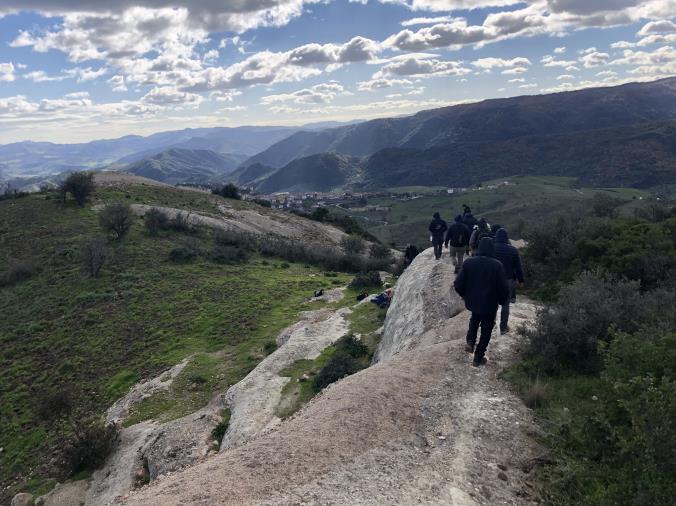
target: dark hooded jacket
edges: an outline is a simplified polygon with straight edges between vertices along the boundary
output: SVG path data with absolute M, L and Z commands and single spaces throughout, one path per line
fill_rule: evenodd
M 480 218 L 477 223 L 477 228 L 472 231 L 470 238 L 469 245 L 473 250 L 477 249 L 479 241 L 483 237 L 488 237 L 492 238 L 491 230 L 484 218 Z
M 445 244 L 447 247 L 449 244 L 454 247 L 464 247 L 468 246 L 471 233 L 467 226 L 462 221 L 462 216 L 459 215 L 455 217 L 454 223 L 448 228 L 446 235 Z
M 463 223 L 467 226 L 470 231 L 472 231 L 475 225 L 476 226 L 477 225 L 477 221 L 474 217 L 471 212 L 469 212 L 463 216 Z
M 429 230 L 432 235 L 433 241 L 436 244 L 442 244 L 444 240 L 444 235 L 448 227 L 445 221 L 441 219 L 438 213 L 434 213 L 434 218 L 430 224 Z
M 464 299 L 466 308 L 473 313 L 485 315 L 496 312 L 498 306 L 506 303 L 509 296 L 509 289 L 502 264 L 493 257 L 494 251 L 493 240 L 489 238 L 482 238 L 479 244 L 477 255 L 466 260 L 454 282 L 454 287 L 457 293 Z
M 508 280 L 515 279 L 523 284 L 524 278 L 520 256 L 518 250 L 510 244 L 507 232 L 503 227 L 496 232 L 495 241 L 495 258 L 501 262 Z

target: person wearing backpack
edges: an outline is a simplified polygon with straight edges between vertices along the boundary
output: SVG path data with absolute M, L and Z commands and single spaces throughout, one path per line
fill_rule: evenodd
M 468 206 L 468 208 L 464 210 L 466 211 L 463 215 L 463 222 L 471 232 L 477 224 L 477 220 L 476 219 L 473 215 L 471 211 Z
M 439 212 L 434 212 L 433 219 L 429 227 L 429 231 L 431 234 L 431 239 L 434 249 L 434 255 L 437 260 L 441 257 L 444 240 L 444 235 L 448 227 L 445 221 L 440 218 Z
M 476 227 L 473 231 L 470 238 L 469 245 L 473 255 L 477 249 L 481 239 L 485 237 L 492 238 L 490 228 L 487 222 L 484 218 L 480 218 L 477 223 Z
M 485 237 L 480 240 L 475 256 L 466 260 L 454 283 L 454 289 L 463 298 L 466 307 L 471 313 L 466 340 L 466 352 L 474 353 L 473 365 L 477 367 L 486 362 L 485 354 L 496 319 L 498 305 L 503 305 L 509 299 L 509 289 L 502 264 L 494 258 L 494 244 L 492 238 Z M 480 326 L 481 332 L 478 344 L 476 342 Z
M 505 273 L 510 293 L 509 299 L 502 305 L 500 321 L 500 333 L 504 334 L 510 331 L 508 324 L 510 311 L 509 304 L 516 302 L 516 286 L 523 287 L 524 280 L 524 276 L 519 252 L 515 247 L 510 244 L 508 233 L 504 228 L 500 228 L 496 233 L 494 241 L 495 243 L 495 258 L 502 263 Z
M 452 262 L 455 267 L 455 273 L 458 273 L 463 263 L 464 256 L 469 244 L 470 232 L 466 225 L 462 221 L 462 215 L 455 216 L 454 222 L 448 229 L 446 234 L 445 245 L 449 249 Z

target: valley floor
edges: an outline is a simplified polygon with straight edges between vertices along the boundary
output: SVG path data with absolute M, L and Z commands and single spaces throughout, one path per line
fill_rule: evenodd
M 330 386 L 297 414 L 261 436 L 210 457 L 185 470 L 166 475 L 117 502 L 125 505 L 298 504 L 536 504 L 530 473 L 541 451 L 534 440 L 538 432 L 531 413 L 498 374 L 517 359 L 521 339 L 514 333 L 494 337 L 489 350 L 489 365 L 473 369 L 470 356 L 463 351 L 467 317 L 459 298 L 448 293 L 453 271 L 447 259 L 435 263 L 430 250 L 423 253 L 398 281 L 397 292 L 406 293 L 407 300 L 395 298 L 390 311 L 403 312 L 422 307 L 423 312 L 438 310 L 418 303 L 431 294 L 438 294 L 448 317 L 433 320 L 425 314 L 409 315 L 422 322 L 423 328 L 398 336 L 396 353 L 365 370 Z M 522 299 L 513 308 L 512 328 L 534 319 L 535 305 Z M 380 347 L 391 345 L 386 334 Z

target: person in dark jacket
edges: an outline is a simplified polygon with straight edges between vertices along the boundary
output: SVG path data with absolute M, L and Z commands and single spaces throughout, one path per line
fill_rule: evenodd
M 504 228 L 500 228 L 496 233 L 495 240 L 495 258 L 501 262 L 503 266 L 508 284 L 510 293 L 509 301 L 502 305 L 500 323 L 500 329 L 501 335 L 510 331 L 508 324 L 510 311 L 509 304 L 516 302 L 516 286 L 522 286 L 524 282 L 524 278 L 520 255 L 517 249 L 510 244 L 508 233 Z
M 455 273 L 458 273 L 462 265 L 464 256 L 469 244 L 470 232 L 466 225 L 462 221 L 462 215 L 455 216 L 454 222 L 448 229 L 446 234 L 445 245 L 448 248 L 450 243 L 450 255 L 455 268 Z
M 508 300 L 509 290 L 504 270 L 501 263 L 494 258 L 494 246 L 492 238 L 481 238 L 475 257 L 466 259 L 454 283 L 455 290 L 464 300 L 466 308 L 472 312 L 466 339 L 467 343 L 466 350 L 474 353 L 473 365 L 478 366 L 486 362 L 485 357 L 485 352 L 489 343 L 496 318 L 498 305 L 503 305 Z M 481 330 L 481 335 L 477 345 L 476 342 L 479 326 Z
M 473 254 L 477 250 L 480 240 L 484 237 L 488 237 L 492 238 L 491 230 L 485 218 L 480 218 L 477 223 L 476 228 L 472 232 L 470 237 L 469 246 Z
M 497 232 L 500 228 L 504 228 L 501 225 L 497 224 L 491 224 L 490 229 L 492 238 L 493 237 L 495 237 Z
M 467 213 L 463 215 L 463 223 L 467 226 L 470 231 L 471 232 L 477 224 L 477 220 L 476 219 L 472 214 L 471 209 L 470 211 L 468 207 L 467 211 Z
M 409 244 L 406 249 L 405 252 L 405 266 L 407 266 L 411 264 L 415 258 L 419 253 L 418 249 L 415 245 Z
M 444 235 L 448 227 L 445 221 L 441 219 L 441 217 L 437 211 L 433 216 L 433 220 L 430 224 L 429 229 L 430 234 L 431 232 L 431 240 L 434 247 L 434 254 L 437 261 L 441 256 L 442 252 L 442 248 L 444 240 Z

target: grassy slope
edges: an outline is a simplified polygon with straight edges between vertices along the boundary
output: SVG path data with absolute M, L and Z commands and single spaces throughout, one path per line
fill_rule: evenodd
M 526 222 L 533 219 L 540 221 L 560 211 L 590 201 L 595 193 L 601 191 L 626 201 L 626 208 L 636 205 L 639 196 L 647 196 L 646 192 L 630 189 L 610 189 L 604 190 L 582 189 L 582 194 L 572 187 L 572 179 L 552 177 L 513 177 L 504 179 L 516 184 L 512 185 L 457 194 L 427 195 L 417 199 L 403 202 L 387 198 L 370 199 L 367 204 L 390 207 L 389 211 L 353 213 L 353 216 L 368 219 L 365 223 L 369 230 L 385 243 L 395 242 L 399 247 L 413 242 L 419 246 L 425 246 L 429 243 L 428 225 L 433 213 L 439 211 L 445 220 L 452 220 L 454 216 L 462 212 L 462 204 L 470 205 L 476 217 L 485 216 L 489 222 L 497 222 L 513 230 L 518 227 L 519 220 Z M 420 192 L 420 188 L 416 187 L 411 189 Z
M 40 195 L 0 202 L 0 272 L 5 268 L 10 257 L 32 261 L 38 271 L 31 279 L 12 287 L 0 288 L 0 441 L 0 484 L 4 487 L 17 477 L 26 478 L 33 467 L 42 462 L 59 431 L 59 424 L 38 419 L 37 412 L 47 393 L 70 390 L 77 409 L 89 413 L 100 413 L 140 378 L 152 376 L 194 353 L 195 361 L 184 370 L 171 394 L 148 402 L 134 413 L 135 421 L 164 413 L 165 418 L 177 417 L 203 405 L 213 393 L 239 380 L 265 356 L 265 345 L 305 307 L 304 301 L 316 288 L 332 286 L 336 279 L 344 284 L 349 278 L 341 274 L 333 278 L 323 277 L 320 270 L 295 264 L 283 269 L 281 261 L 256 259 L 241 265 L 217 265 L 203 258 L 187 265 L 168 262 L 168 252 L 185 241 L 183 234 L 169 233 L 159 237 L 146 236 L 140 220 L 136 220 L 129 236 L 118 246 L 99 279 L 84 278 L 79 271 L 78 250 L 84 241 L 100 233 L 96 214 L 88 208 L 80 209 L 70 203 L 64 207 Z M 192 192 L 152 187 L 128 187 L 124 191 L 107 188 L 98 191 L 94 203 L 128 198 L 129 201 L 213 211 L 213 197 Z M 202 232 L 197 237 L 207 251 L 212 243 L 208 233 Z

